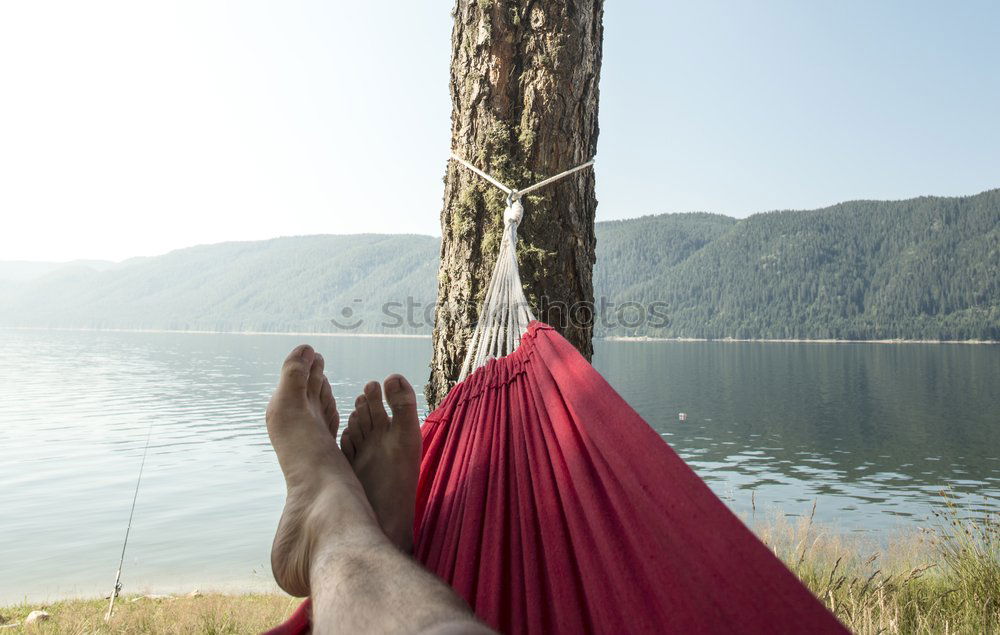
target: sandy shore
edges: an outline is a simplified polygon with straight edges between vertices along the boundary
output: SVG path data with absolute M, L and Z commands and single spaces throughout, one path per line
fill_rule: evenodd
M 429 339 L 431 334 L 394 334 L 370 333 L 299 332 L 249 331 L 180 330 L 166 329 L 133 329 L 99 328 L 38 327 L 12 326 L 0 326 L 0 330 L 36 331 L 77 332 L 139 333 L 158 334 L 230 335 L 263 336 L 331 337 L 366 338 L 421 339 Z
M 270 331 L 235 331 L 160 329 L 75 328 L 57 327 L 0 326 L 0 330 L 76 332 L 145 333 L 158 334 L 233 335 L 262 336 L 331 337 L 359 338 L 429 339 L 431 334 L 359 333 L 312 332 L 290 331 L 286 332 Z M 732 338 L 695 338 L 673 337 L 631 336 L 606 336 L 594 338 L 600 341 L 643 342 L 714 342 L 737 343 L 802 343 L 825 344 L 946 344 L 991 345 L 1000 344 L 998 340 L 951 340 L 875 339 L 868 340 L 846 339 L 804 339 L 782 338 L 771 339 L 757 338 L 746 339 Z
M 989 345 L 1000 344 L 1000 341 L 992 340 L 927 340 L 893 339 L 854 340 L 848 339 L 748 339 L 726 338 L 711 339 L 707 338 L 667 338 L 644 336 L 608 336 L 601 338 L 594 338 L 609 341 L 642 342 L 712 342 L 735 343 L 801 343 L 824 344 L 952 344 Z

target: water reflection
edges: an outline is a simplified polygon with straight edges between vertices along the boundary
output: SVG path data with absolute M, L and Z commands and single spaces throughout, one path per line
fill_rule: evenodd
M 599 342 L 596 363 L 612 384 L 739 512 L 750 510 L 750 493 L 789 512 L 808 512 L 813 500 L 819 498 L 817 517 L 849 529 L 886 529 L 900 526 L 900 518 L 926 517 L 943 488 L 977 506 L 996 509 L 1000 491 L 1000 398 L 994 389 L 1000 379 L 1000 348 L 979 346 L 923 345 L 635 342 Z M 678 412 L 687 412 L 687 421 L 678 421 Z

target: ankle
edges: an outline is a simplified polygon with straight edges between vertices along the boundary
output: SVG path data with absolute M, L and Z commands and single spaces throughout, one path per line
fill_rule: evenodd
M 335 588 L 338 582 L 355 575 L 360 565 L 371 560 L 372 556 L 380 553 L 386 549 L 396 550 L 394 546 L 376 525 L 370 526 L 355 526 L 343 529 L 334 535 L 330 534 L 316 536 L 309 557 L 309 578 L 313 596 L 323 593 L 324 589 Z

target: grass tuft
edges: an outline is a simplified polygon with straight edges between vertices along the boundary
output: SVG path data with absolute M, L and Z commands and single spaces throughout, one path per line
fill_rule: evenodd
M 920 531 L 892 536 L 886 548 L 863 538 L 847 537 L 814 524 L 814 513 L 793 525 L 782 517 L 757 528 L 758 535 L 850 630 L 860 634 L 897 633 L 951 633 L 1000 634 L 1000 518 L 985 511 L 962 510 L 946 496 L 944 510 L 935 514 L 936 524 Z
M 77 634 L 160 633 L 168 635 L 192 634 L 221 635 L 252 633 L 260 633 L 281 623 L 293 612 L 301 600 L 277 594 L 206 594 L 196 597 L 165 597 L 153 599 L 142 596 L 122 596 L 116 605 L 115 614 L 109 625 L 103 620 L 109 601 L 102 599 L 68 600 L 45 604 L 26 604 L 0 609 L 0 614 L 7 624 L 20 623 L 17 627 L 0 630 L 3 635 L 19 633 L 38 634 L 62 633 Z M 22 625 L 25 618 L 32 610 L 44 610 L 52 615 L 49 620 L 28 626 Z

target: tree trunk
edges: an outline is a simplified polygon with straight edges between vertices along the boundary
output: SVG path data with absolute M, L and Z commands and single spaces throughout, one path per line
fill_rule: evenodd
M 602 49 L 603 0 L 456 0 L 451 59 L 452 151 L 514 188 L 521 188 L 587 161 L 595 155 L 598 132 L 598 89 Z M 518 257 L 526 295 L 538 318 L 556 328 L 589 360 L 592 353 L 593 301 L 592 270 L 595 258 L 594 224 L 596 205 L 593 170 L 585 170 L 524 197 L 525 215 L 519 229 Z M 503 193 L 452 160 L 445 179 L 441 256 L 431 375 L 425 394 L 432 408 L 445 396 L 457 378 L 497 254 L 505 199 Z

